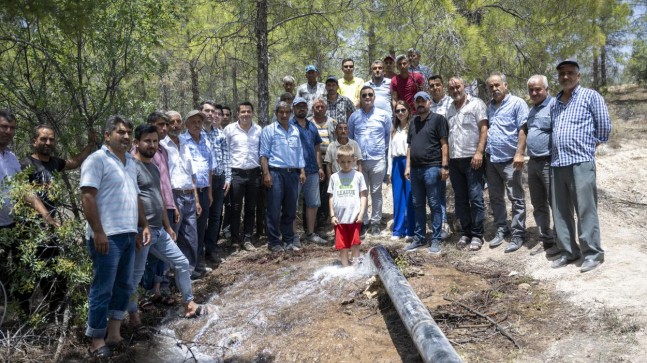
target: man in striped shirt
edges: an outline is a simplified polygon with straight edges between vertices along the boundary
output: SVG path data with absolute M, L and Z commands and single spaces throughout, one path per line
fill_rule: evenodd
M 598 267 L 604 260 L 604 252 L 601 247 L 599 222 L 597 210 L 597 200 L 595 150 L 600 143 L 607 142 L 612 127 L 607 107 L 602 96 L 596 91 L 581 87 L 579 83 L 580 76 L 578 63 L 572 60 L 564 60 L 557 65 L 558 81 L 563 90 L 556 97 L 556 101 L 551 108 L 552 132 L 551 162 L 552 172 L 551 180 L 552 188 L 551 194 L 557 243 L 561 251 L 561 256 L 553 262 L 552 268 L 562 267 L 584 256 L 580 272 L 588 272 Z M 579 245 L 576 240 L 574 210 L 577 214 L 577 221 Z

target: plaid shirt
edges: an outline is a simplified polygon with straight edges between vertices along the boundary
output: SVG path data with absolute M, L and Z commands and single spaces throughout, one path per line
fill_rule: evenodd
M 231 183 L 231 162 L 229 148 L 224 134 L 221 129 L 214 128 L 210 131 L 203 130 L 203 134 L 209 141 L 212 147 L 213 155 L 213 175 L 220 175 L 225 174 L 225 183 Z
M 599 93 L 591 89 L 584 88 L 578 85 L 574 90 L 570 100 L 565 104 L 560 99 L 563 94 L 563 90 L 556 96 L 556 100 L 553 104 L 550 111 L 552 123 L 552 145 L 551 152 L 552 156 L 551 167 L 561 167 L 594 160 L 595 154 L 595 147 L 597 143 L 608 141 L 611 128 L 611 122 L 608 110 L 603 98 Z
M 337 99 L 334 103 L 329 99 L 327 99 L 328 104 L 327 107 L 326 116 L 331 118 L 340 123 L 347 123 L 350 116 L 356 110 L 354 105 L 352 101 L 348 98 L 338 94 Z

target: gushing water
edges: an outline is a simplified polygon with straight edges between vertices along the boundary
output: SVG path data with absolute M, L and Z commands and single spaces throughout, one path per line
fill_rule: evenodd
M 360 282 L 373 275 L 376 271 L 366 253 L 355 266 L 343 267 L 336 262 L 330 264 L 329 258 L 316 258 L 287 265 L 261 276 L 250 273 L 238 278 L 236 282 L 219 293 L 210 297 L 208 304 L 210 312 L 206 319 L 200 319 L 194 322 L 195 333 L 192 340 L 196 345 L 191 352 L 202 357 L 211 357 L 211 361 L 218 361 L 225 356 L 270 350 L 262 339 L 274 336 L 278 339 L 290 339 L 290 333 L 296 326 L 306 324 L 312 319 L 308 311 L 324 306 L 333 306 L 348 295 L 349 291 L 356 291 L 364 285 Z M 170 321 L 167 331 L 172 332 L 173 326 L 178 321 Z

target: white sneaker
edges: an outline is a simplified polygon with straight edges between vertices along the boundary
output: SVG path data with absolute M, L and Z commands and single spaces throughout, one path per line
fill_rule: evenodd
M 313 233 L 309 235 L 306 235 L 306 238 L 308 241 L 320 244 L 324 244 L 328 243 L 328 241 L 322 238 L 315 233 Z
M 390 240 L 395 241 L 397 241 L 402 239 L 405 238 L 401 236 L 397 236 L 393 235 L 395 236 L 391 236 Z
M 414 237 L 415 236 L 406 236 L 405 239 L 406 242 L 409 242 L 413 241 Z

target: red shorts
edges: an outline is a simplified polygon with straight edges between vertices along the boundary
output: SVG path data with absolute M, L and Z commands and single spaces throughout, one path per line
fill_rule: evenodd
M 361 223 L 353 223 L 351 224 L 339 224 L 334 227 L 336 236 L 335 241 L 335 250 L 349 249 L 353 245 L 361 245 L 360 237 Z

